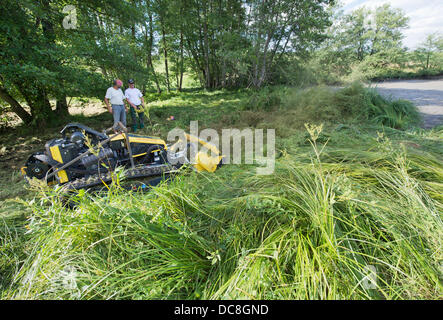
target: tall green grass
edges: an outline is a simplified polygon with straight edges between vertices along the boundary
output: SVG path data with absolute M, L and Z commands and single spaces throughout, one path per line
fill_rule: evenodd
M 301 90 L 291 90 L 285 96 L 283 105 L 285 110 L 292 111 L 296 111 L 295 116 L 305 121 L 332 122 L 338 121 L 369 122 L 376 124 L 398 129 L 405 129 L 419 123 L 419 115 L 417 109 L 411 102 L 403 100 L 391 100 L 378 94 L 375 89 L 370 89 L 364 88 L 360 83 L 355 83 L 347 87 L 335 90 L 327 87 L 317 87 Z
M 116 186 L 98 196 L 82 192 L 71 199 L 79 205 L 71 210 L 64 206 L 57 191 L 45 190 L 28 206 L 33 212 L 27 222 L 27 233 L 24 242 L 25 259 L 20 255 L 8 268 L 14 274 L 3 283 L 2 298 L 31 299 L 363 299 L 443 299 L 442 270 L 443 223 L 441 219 L 443 206 L 443 164 L 433 152 L 415 152 L 413 148 L 395 143 L 381 133 L 375 136 L 361 133 L 341 143 L 344 129 L 321 133 L 321 127 L 309 126 L 308 140 L 282 153 L 278 161 L 275 174 L 270 176 L 256 176 L 253 166 L 225 166 L 214 174 L 187 174 L 156 187 L 150 193 L 127 192 Z M 4 240 L 9 245 L 14 242 L 11 237 Z M 373 278 L 369 270 L 376 270 Z
M 420 117 L 416 107 L 411 102 L 403 100 L 393 100 L 380 96 L 375 89 L 366 88 L 357 82 L 347 87 L 343 88 L 318 87 L 302 88 L 274 87 L 252 92 L 247 100 L 241 104 L 240 112 L 236 111 L 237 118 L 228 125 L 264 128 L 275 128 L 278 136 L 282 138 L 288 138 L 292 136 L 301 136 L 300 131 L 307 122 L 319 124 L 323 123 L 327 126 L 354 124 L 352 125 L 371 124 L 376 128 L 384 127 L 405 130 L 416 127 L 420 122 Z M 236 117 L 232 116 L 232 121 Z
M 224 166 L 213 174 L 186 173 L 145 193 L 125 191 L 115 183 L 108 191 L 94 194 L 81 191 L 68 202 L 78 204 L 73 208 L 68 207 L 59 191 L 40 187 L 30 193 L 24 190 L 17 174 L 2 181 L 0 220 L 0 299 L 368 299 L 443 299 L 443 253 L 443 149 L 441 128 L 427 131 L 416 128 L 419 116 L 410 102 L 386 100 L 374 91 L 355 84 L 344 89 L 275 87 L 258 91 L 181 93 L 152 104 L 152 119 L 161 134 L 175 126 L 185 127 L 191 120 L 199 120 L 202 127 L 240 127 L 275 128 L 277 133 L 277 160 L 275 173 L 270 176 L 257 176 L 252 165 Z M 165 120 L 171 113 L 177 120 L 173 123 Z M 26 192 L 27 200 L 18 198 Z

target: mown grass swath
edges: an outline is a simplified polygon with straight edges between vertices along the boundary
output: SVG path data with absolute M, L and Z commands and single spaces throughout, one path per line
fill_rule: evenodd
M 2 283 L 1 298 L 52 299 L 240 299 L 443 299 L 442 268 L 443 224 L 441 218 L 443 206 L 443 168 L 440 129 L 425 133 L 413 128 L 404 132 L 398 128 L 410 128 L 417 119 L 413 106 L 402 102 L 385 100 L 356 85 L 336 92 L 328 89 L 290 90 L 274 89 L 279 98 L 266 98 L 263 109 L 260 96 L 251 97 L 257 106 L 243 110 L 259 114 L 278 113 L 270 122 L 301 113 L 306 105 L 305 113 L 316 120 L 305 129 L 287 127 L 290 133 L 279 137 L 277 144 L 279 151 L 275 174 L 268 176 L 256 176 L 253 165 L 225 166 L 214 174 L 186 173 L 145 193 L 121 190 L 117 182 L 101 194 L 80 193 L 70 199 L 78 205 L 70 210 L 65 206 L 56 190 L 43 190 L 27 205 L 32 212 L 27 221 L 26 235 L 19 237 L 12 231 L 2 230 L 2 240 L 10 249 L 1 251 L 13 259 L 12 248 L 20 253 L 11 265 L 2 265 L 0 271 L 11 273 Z M 375 280 L 367 277 L 370 270 L 375 270 Z M 336 113 L 322 115 L 332 110 Z M 257 127 L 266 125 L 259 121 Z

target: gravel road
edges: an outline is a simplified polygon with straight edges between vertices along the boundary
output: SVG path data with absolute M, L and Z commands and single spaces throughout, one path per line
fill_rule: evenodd
M 423 127 L 428 129 L 439 125 L 443 125 L 443 79 L 437 79 L 435 80 L 406 80 L 382 82 L 373 84 L 382 95 L 398 99 L 405 99 L 411 101 L 417 106 L 423 118 Z

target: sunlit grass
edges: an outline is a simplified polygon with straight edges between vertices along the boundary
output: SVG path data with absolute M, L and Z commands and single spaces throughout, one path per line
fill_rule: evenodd
M 169 126 L 186 126 L 186 120 L 199 119 L 204 127 L 217 123 L 248 126 L 246 120 L 256 127 L 279 125 L 284 134 L 278 136 L 276 172 L 269 176 L 256 176 L 254 165 L 224 166 L 213 174 L 186 173 L 145 193 L 126 191 L 115 185 L 109 191 L 97 194 L 81 192 L 70 200 L 78 205 L 69 209 L 56 190 L 43 190 L 28 194 L 30 200 L 21 201 L 12 190 L 10 198 L 1 203 L 17 216 L 0 219 L 0 274 L 7 274 L 0 283 L 0 297 L 6 299 L 340 299 L 443 299 L 442 283 L 443 209 L 443 172 L 441 130 L 425 131 L 412 127 L 414 115 L 402 124 L 408 131 L 388 127 L 397 120 L 382 125 L 373 117 L 357 120 L 353 108 L 356 101 L 366 101 L 366 93 L 355 87 L 339 93 L 325 89 L 300 90 L 280 88 L 254 97 L 244 92 L 205 92 L 187 93 L 191 106 L 181 105 L 187 99 L 176 95 L 153 106 L 153 120 Z M 315 117 L 311 111 L 328 112 L 339 103 L 337 113 Z M 172 124 L 162 118 L 172 110 L 178 121 Z M 230 109 L 238 111 L 229 118 L 222 118 Z M 375 278 L 368 278 L 368 270 L 376 270 Z M 280 99 L 263 97 L 268 94 L 281 95 Z M 295 119 L 295 115 L 303 115 L 303 109 L 307 118 Z M 13 175 L 3 184 L 19 179 Z M 306 127 L 308 117 L 316 118 Z M 312 104 L 312 110 L 302 108 Z M 21 211 L 26 218 L 18 218 Z

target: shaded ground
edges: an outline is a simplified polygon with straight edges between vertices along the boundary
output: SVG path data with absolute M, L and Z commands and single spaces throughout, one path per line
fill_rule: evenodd
M 423 119 L 423 127 L 429 129 L 443 124 L 443 79 L 438 79 L 434 80 L 405 80 L 376 83 L 374 85 L 381 94 L 385 96 L 390 96 L 396 99 L 404 99 L 415 103 L 422 115 Z

